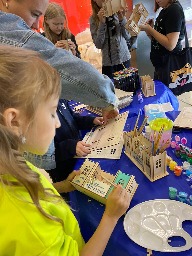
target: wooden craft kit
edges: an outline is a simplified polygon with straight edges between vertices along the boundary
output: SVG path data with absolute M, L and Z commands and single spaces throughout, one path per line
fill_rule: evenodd
M 167 145 L 163 144 L 159 144 L 162 138 L 163 128 L 155 135 L 151 141 L 142 134 L 142 131 L 147 121 L 147 117 L 146 116 L 139 130 L 137 128 L 139 118 L 139 114 L 135 124 L 134 130 L 128 132 L 124 132 L 125 153 L 130 159 L 143 173 L 151 182 L 155 181 L 168 175 L 166 161 L 166 153 L 165 148 L 166 150 Z
M 141 84 L 142 91 L 145 97 L 148 97 L 156 95 L 155 90 L 155 84 L 153 80 L 149 75 L 144 75 L 146 76 L 140 76 Z
M 102 5 L 106 17 L 109 17 L 116 13 L 122 8 L 126 8 L 127 6 L 126 1 L 124 0 L 105 0 Z
M 106 203 L 106 200 L 111 191 L 118 185 L 116 184 L 121 184 L 123 188 L 127 189 L 126 190 L 129 194 L 130 200 L 131 200 L 138 186 L 134 176 L 132 175 L 127 174 L 123 173 L 120 171 L 117 172 L 115 176 L 102 170 L 101 169 L 98 162 L 94 162 L 88 159 L 86 159 L 80 168 L 80 175 L 75 176 L 71 183 L 77 190 L 98 201 L 104 204 Z
M 91 153 L 89 154 L 89 158 L 101 158 L 116 159 L 120 159 L 121 153 L 122 153 L 123 143 L 123 130 L 128 116 L 128 112 L 123 112 L 125 113 L 120 114 L 116 117 L 107 121 L 106 125 L 98 126 L 98 127 L 94 129 L 94 128 L 84 136 L 83 141 L 86 143 L 91 145 Z
M 139 26 L 145 23 L 146 19 L 149 14 L 147 10 L 143 4 L 141 3 L 137 3 L 139 4 L 136 4 L 131 15 L 128 20 L 126 25 L 125 26 L 128 31 L 132 32 L 137 35 L 139 34 L 140 30 Z

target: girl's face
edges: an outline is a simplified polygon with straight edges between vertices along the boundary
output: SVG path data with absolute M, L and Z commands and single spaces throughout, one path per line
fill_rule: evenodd
M 92 0 L 101 8 L 104 1 L 105 0 Z
M 21 1 L 13 0 L 9 0 L 8 3 L 8 9 L 6 8 L 2 9 L 6 12 L 16 14 L 16 15 L 21 17 L 27 24 L 30 28 L 37 29 L 39 28 L 39 20 L 41 15 L 45 15 L 44 14 L 47 8 L 49 1 L 50 0 L 25 0 Z
M 64 17 L 60 16 L 50 19 L 44 21 L 48 24 L 48 25 L 51 31 L 57 35 L 60 35 L 63 30 L 64 30 L 65 24 L 66 21 Z
M 24 130 L 26 129 L 26 133 L 22 134 L 26 137 L 26 143 L 22 145 L 24 146 L 22 150 L 30 152 L 35 154 L 42 155 L 46 153 L 55 135 L 55 129 L 59 127 L 60 127 L 60 122 L 57 115 L 56 111 L 58 103 L 58 98 L 56 98 L 52 96 L 46 102 L 42 103 L 38 106 L 36 114 L 32 124 L 27 128 L 23 128 Z
M 156 0 L 156 2 L 159 6 L 160 7 L 165 8 L 170 4 L 170 0 Z

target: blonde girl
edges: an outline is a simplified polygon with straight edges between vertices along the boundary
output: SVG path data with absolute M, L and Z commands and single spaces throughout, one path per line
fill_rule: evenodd
M 0 251 L 0 255 L 12 255 L 16 256 L 27 255 L 33 256 L 38 255 L 44 256 L 53 255 L 62 256 L 71 255 L 75 256 L 79 255 L 86 256 L 84 255 L 100 256 L 102 255 L 112 232 L 118 220 L 125 212 L 129 205 L 129 200 L 127 192 L 120 185 L 109 195 L 104 213 L 100 223 L 97 229 L 90 240 L 85 245 L 81 235 L 77 221 L 67 204 L 61 199 L 56 191 L 53 187 L 40 172 L 37 168 L 23 159 L 23 152 L 26 151 L 41 155 L 45 154 L 55 134 L 55 129 L 60 126 L 56 111 L 61 88 L 60 82 L 60 78 L 56 70 L 40 59 L 37 53 L 27 50 L 5 46 L 0 46 L 0 157 L 0 230 L 3 232 L 1 236 Z M 74 177 L 75 173 L 69 177 L 68 182 Z
M 43 35 L 47 38 L 54 44 L 58 47 L 68 50 L 70 50 L 75 56 L 80 57 L 80 53 L 79 53 L 77 44 L 75 38 L 75 37 L 70 31 L 68 27 L 68 23 L 67 18 L 63 9 L 59 4 L 55 3 L 49 3 L 48 7 L 46 10 L 44 17 L 44 21 L 43 25 L 44 27 L 44 31 Z

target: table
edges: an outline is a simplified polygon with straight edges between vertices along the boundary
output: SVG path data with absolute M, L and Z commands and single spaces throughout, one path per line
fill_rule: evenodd
M 156 95 L 152 97 L 144 97 L 143 95 L 143 103 L 139 104 L 137 95 L 135 95 L 134 94 L 132 103 L 125 109 L 129 111 L 129 117 L 134 117 L 132 116 L 138 115 L 138 109 L 140 109 L 142 114 L 144 114 L 144 106 L 149 104 L 153 104 L 166 103 L 170 102 L 170 103 L 175 111 L 177 111 L 179 107 L 179 103 L 177 97 L 172 93 L 170 89 L 161 82 L 159 81 L 155 81 L 155 89 Z
M 140 110 L 144 115 L 144 106 L 149 104 L 153 104 L 166 103 L 170 102 L 170 103 L 175 111 L 177 111 L 179 107 L 179 103 L 177 97 L 172 93 L 170 89 L 161 82 L 159 81 L 155 81 L 155 87 L 156 95 L 152 97 L 144 97 L 143 95 L 143 103 L 139 104 L 137 94 L 133 96 L 133 100 L 131 104 L 129 106 L 122 110 L 120 110 L 120 114 L 123 111 L 125 111 L 125 109 L 129 111 L 129 117 L 132 117 L 138 115 L 138 111 Z M 91 113 L 86 110 L 82 110 L 81 114 L 84 115 L 90 114 Z M 73 101 L 72 100 L 70 105 L 71 105 L 74 107 L 78 105 L 80 103 L 76 103 Z
M 129 209 L 142 202 L 155 199 L 169 199 L 168 190 L 169 187 L 174 187 L 178 189 L 178 191 L 184 191 L 189 194 L 192 194 L 192 191 L 187 183 L 185 175 L 177 177 L 168 169 L 169 175 L 152 183 L 145 176 L 129 159 L 123 152 L 119 160 L 101 159 L 90 159 L 99 162 L 102 169 L 111 173 L 114 174 L 119 170 L 129 174 L 134 175 L 139 186 L 131 202 Z M 98 225 L 102 216 L 105 206 L 81 193 L 77 191 L 70 193 L 70 201 L 71 207 L 75 210 L 74 213 L 79 223 L 83 236 L 86 242 L 91 237 Z M 124 217 L 121 217 L 112 235 L 103 255 L 106 256 L 147 256 L 147 250 L 133 242 L 126 234 L 123 227 L 123 223 Z M 134 96 L 134 99 L 131 105 L 123 110 L 121 111 L 131 110 L 131 114 L 128 118 L 125 127 L 133 128 L 137 117 L 138 109 L 139 108 L 143 109 L 145 104 L 156 103 L 161 103 L 157 96 L 153 97 L 145 98 L 143 104 L 138 104 L 136 96 Z M 175 96 L 170 92 L 168 88 L 166 89 L 162 83 L 156 81 L 156 89 L 160 88 L 157 92 L 161 91 L 162 99 L 170 101 L 176 111 L 178 109 L 178 103 Z M 190 138 L 191 132 L 190 130 L 183 130 L 180 135 L 188 138 L 188 146 L 191 146 L 192 138 Z M 192 235 L 192 224 L 188 221 L 185 225 L 185 230 Z M 179 112 L 174 111 L 167 114 L 170 119 L 174 120 Z M 192 256 L 192 250 L 189 251 L 176 253 L 180 256 Z M 170 255 L 170 253 L 160 252 L 153 251 L 153 255 L 158 256 L 165 255 Z M 78 159 L 75 169 L 79 169 L 85 159 Z M 174 159 L 176 158 L 172 149 L 168 149 L 168 154 Z M 177 159 L 177 163 L 181 165 L 181 159 Z M 139 127 L 142 121 L 142 117 L 139 122 Z M 175 243 L 178 243 L 177 238 Z

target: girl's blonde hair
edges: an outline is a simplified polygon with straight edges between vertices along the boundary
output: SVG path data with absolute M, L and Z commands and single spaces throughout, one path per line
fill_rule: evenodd
M 39 104 L 45 101 L 51 96 L 59 97 L 61 89 L 60 77 L 55 69 L 41 59 L 36 52 L 9 46 L 1 46 L 0 47 L 0 169 L 1 173 L 5 173 L 16 179 L 16 182 L 12 182 L 8 179 L 6 179 L 7 175 L 1 176 L 0 183 L 1 183 L 14 189 L 14 186 L 22 186 L 27 190 L 34 204 L 43 215 L 50 219 L 58 221 L 62 223 L 63 222 L 59 219 L 46 213 L 41 206 L 40 200 L 51 200 L 55 197 L 53 192 L 44 188 L 41 184 L 39 174 L 31 170 L 26 163 L 22 155 L 19 151 L 22 143 L 20 138 L 12 132 L 10 128 L 6 126 L 3 114 L 6 109 L 11 108 L 22 109 L 25 117 L 25 121 L 28 127 L 32 124 Z
M 55 3 L 49 3 L 48 7 L 46 10 L 44 17 L 43 28 L 44 26 L 45 37 L 49 39 L 54 45 L 57 41 L 62 40 L 70 39 L 71 37 L 71 33 L 68 27 L 68 23 L 67 18 L 63 9 L 59 4 Z M 66 23 L 66 27 L 64 27 L 64 28 L 60 35 L 57 35 L 50 30 L 49 26 L 46 21 L 57 17 L 63 17 Z
M 154 10 L 155 12 L 161 7 L 157 4 L 156 0 L 155 1 L 155 5 Z M 170 0 L 169 3 L 172 4 L 173 3 L 178 1 L 176 0 Z
M 92 16 L 95 23 L 98 28 L 99 24 L 99 20 L 98 15 L 97 15 L 100 9 L 100 8 L 94 0 L 91 0 L 92 12 Z

